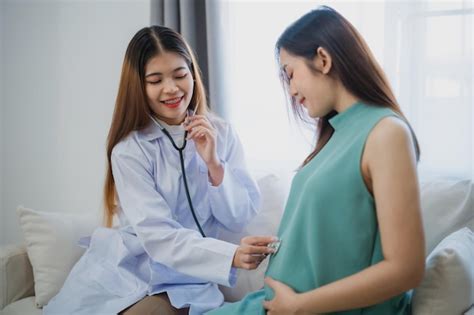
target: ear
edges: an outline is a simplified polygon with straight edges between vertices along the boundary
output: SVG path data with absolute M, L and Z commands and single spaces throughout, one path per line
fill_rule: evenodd
M 322 47 L 319 47 L 316 52 L 316 56 L 314 57 L 314 61 L 313 61 L 316 68 L 324 74 L 328 74 L 330 72 L 332 65 L 332 59 L 330 55 L 327 51 L 327 50 Z

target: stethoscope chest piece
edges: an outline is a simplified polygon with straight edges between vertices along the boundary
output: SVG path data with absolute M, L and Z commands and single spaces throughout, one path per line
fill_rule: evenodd
M 279 239 L 276 241 L 268 244 L 267 247 L 274 249 L 274 253 L 272 253 L 272 255 L 276 255 L 280 247 L 282 240 L 283 239 Z

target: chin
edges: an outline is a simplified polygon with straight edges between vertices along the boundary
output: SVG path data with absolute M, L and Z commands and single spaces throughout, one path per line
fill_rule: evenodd
M 185 115 L 185 110 L 183 111 L 179 110 L 179 112 L 171 112 L 167 111 L 167 112 L 161 114 L 157 114 L 158 118 L 164 121 L 169 124 L 177 124 L 181 123 L 181 120 L 184 119 Z
M 316 114 L 315 112 L 313 117 L 313 115 L 310 117 L 316 118 L 320 118 L 324 117 L 332 112 L 333 109 L 331 108 L 327 109 L 323 109 L 319 110 Z
M 314 119 L 323 117 L 325 114 L 319 111 L 315 112 L 317 111 L 308 111 L 308 115 L 312 118 Z

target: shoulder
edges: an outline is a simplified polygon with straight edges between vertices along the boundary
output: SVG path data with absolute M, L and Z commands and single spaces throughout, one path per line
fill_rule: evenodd
M 223 128 L 228 128 L 229 125 L 230 127 L 230 124 L 222 118 L 211 112 L 206 115 L 206 116 L 211 123 L 214 127 L 222 129 Z
M 416 160 L 415 155 L 415 148 L 413 136 L 411 130 L 406 122 L 397 116 L 388 116 L 383 118 L 378 122 L 370 133 L 367 139 L 365 152 L 366 151 L 369 160 L 375 159 L 379 161 L 384 157 L 390 157 L 390 160 L 401 156 L 402 155 L 406 156 L 409 155 L 411 159 Z
M 149 151 L 151 150 L 150 143 L 143 136 L 141 132 L 137 131 L 132 131 L 123 139 L 115 145 L 112 151 L 111 157 L 113 162 L 114 161 L 127 159 L 131 159 L 142 162 L 147 162 L 151 155 Z
M 378 146 L 387 146 L 399 144 L 407 144 L 412 142 L 412 136 L 411 131 L 406 122 L 400 118 L 396 116 L 388 116 L 381 119 L 374 127 L 372 131 L 369 135 L 368 141 L 370 141 L 374 144 Z
M 222 138 L 227 140 L 228 136 L 233 136 L 234 132 L 235 133 L 230 123 L 226 121 L 222 118 L 213 113 L 208 113 L 207 116 L 208 119 L 221 137 Z
M 121 140 L 113 147 L 112 154 L 116 156 L 135 151 L 138 147 L 138 144 L 137 139 L 138 139 L 136 131 L 132 131 L 125 137 Z

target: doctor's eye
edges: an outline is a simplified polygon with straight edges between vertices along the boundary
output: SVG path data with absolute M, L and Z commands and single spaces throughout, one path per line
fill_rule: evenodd
M 156 80 L 158 81 L 147 81 L 148 85 L 149 84 L 155 85 L 161 83 L 161 80 Z
M 177 74 L 176 79 L 181 79 L 185 78 L 188 74 L 189 73 L 186 73 L 178 75 Z

